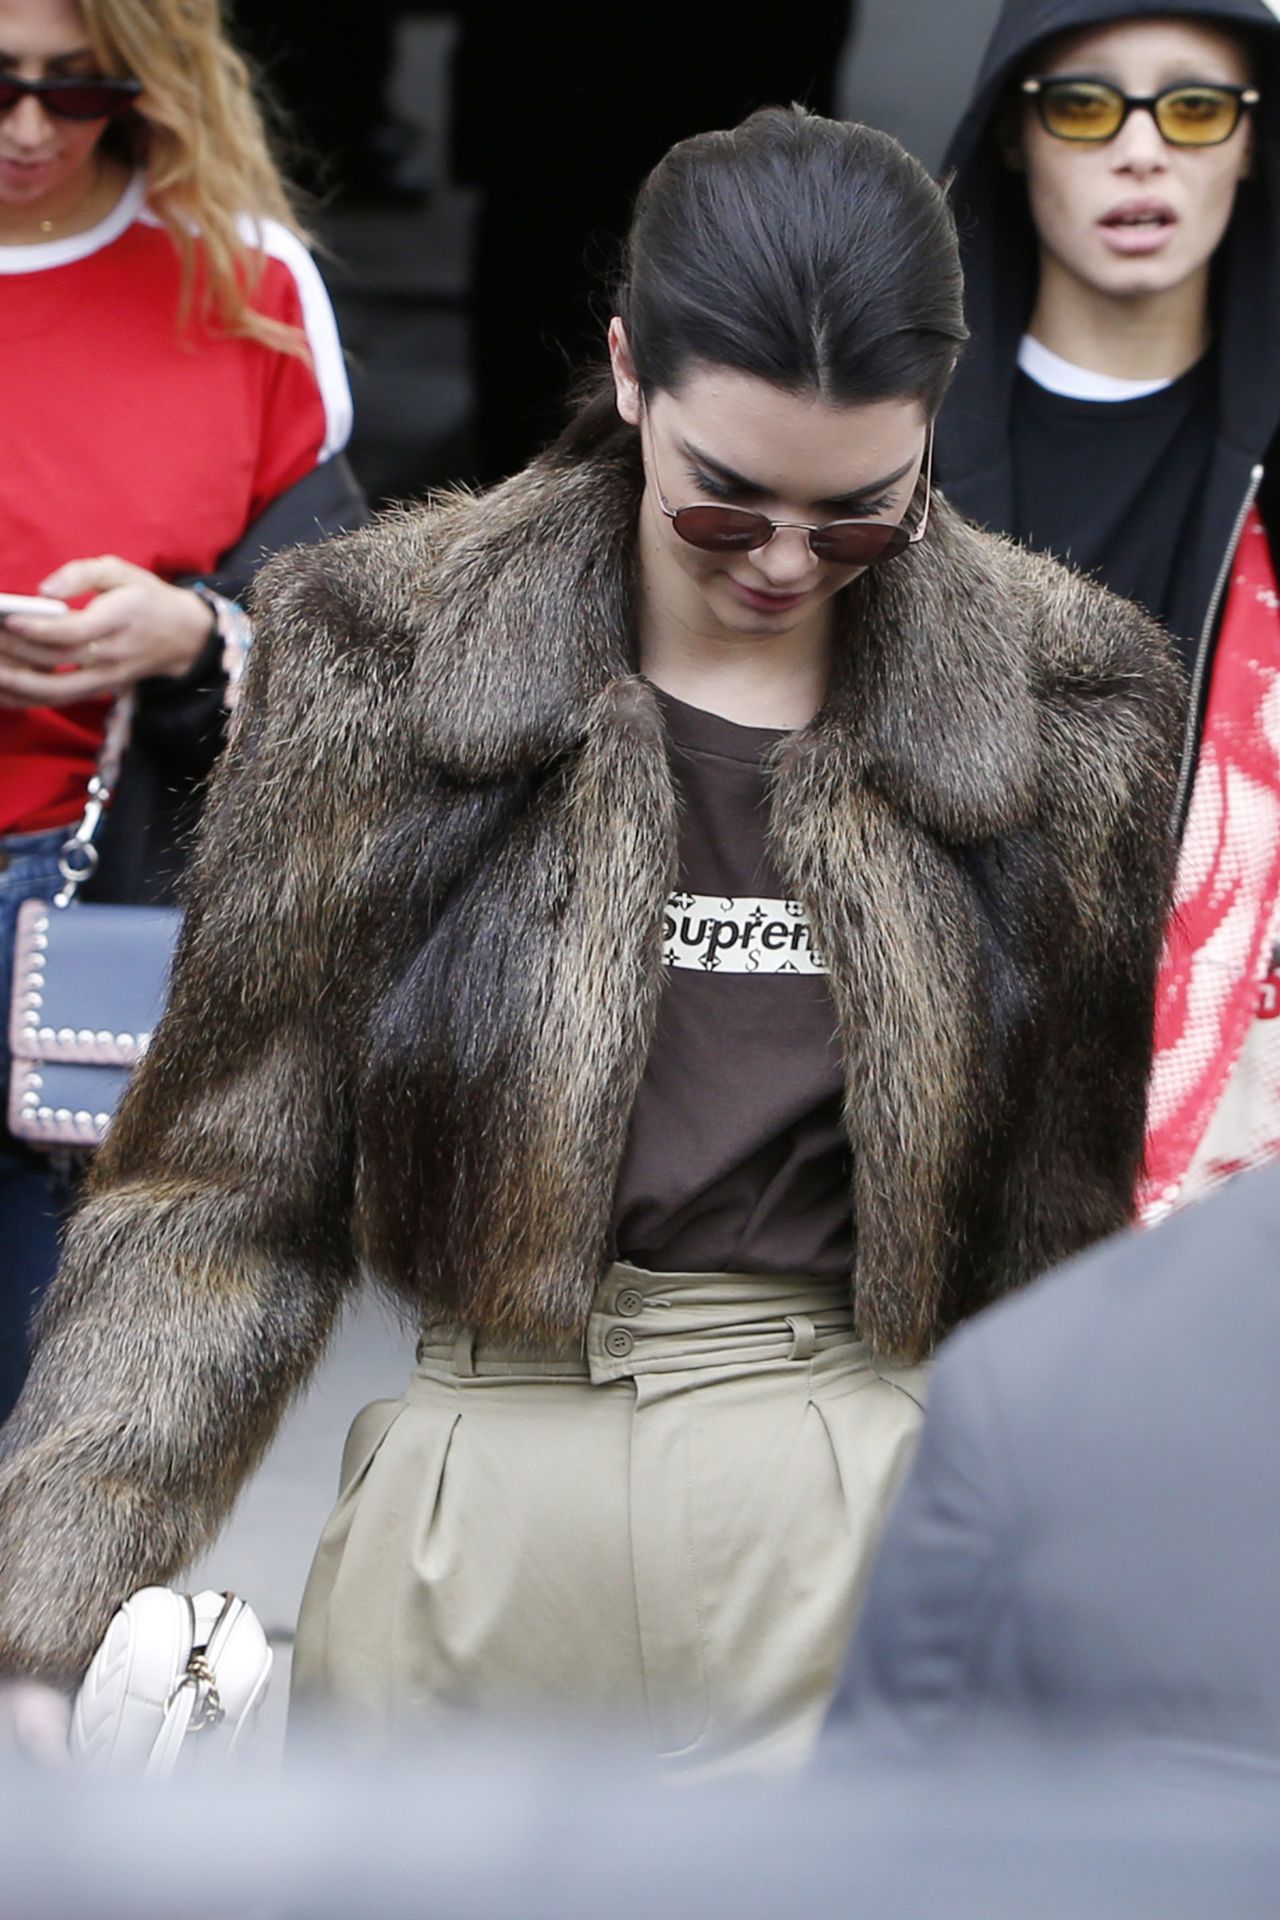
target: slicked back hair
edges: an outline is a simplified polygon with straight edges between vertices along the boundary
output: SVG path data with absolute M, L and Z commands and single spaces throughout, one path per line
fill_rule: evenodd
M 846 405 L 892 398 L 918 398 L 931 418 L 937 413 L 965 339 L 962 276 L 955 227 L 944 193 L 920 164 L 886 133 L 790 107 L 760 109 L 731 130 L 701 134 L 677 143 L 647 177 L 637 200 L 612 309 L 626 324 L 634 364 L 644 396 L 677 389 L 692 366 L 719 366 L 759 377 L 784 390 Z M 586 451 L 617 424 L 611 398 L 596 376 L 558 446 L 569 457 Z

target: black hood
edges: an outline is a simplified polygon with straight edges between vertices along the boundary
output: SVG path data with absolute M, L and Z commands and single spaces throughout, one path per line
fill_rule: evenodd
M 1148 17 L 1188 16 L 1256 31 L 1259 54 L 1256 164 L 1253 178 L 1242 184 L 1216 276 L 1220 467 L 1260 462 L 1280 427 L 1280 17 L 1262 0 L 1006 0 L 988 46 L 972 101 L 952 140 L 947 158 L 965 265 L 967 314 L 973 337 L 939 428 L 939 470 L 953 502 L 986 524 L 1008 531 L 1011 512 L 1009 434 L 1018 344 L 1032 312 L 1038 256 L 1022 178 L 1007 168 L 997 147 L 996 118 L 1006 88 L 1028 64 L 1034 48 L 1050 36 L 1112 21 Z M 1229 522 L 1234 482 L 1223 473 L 1222 495 Z

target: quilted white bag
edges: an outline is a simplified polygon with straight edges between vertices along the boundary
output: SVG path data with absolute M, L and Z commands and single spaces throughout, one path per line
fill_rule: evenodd
M 192 1764 L 222 1766 L 243 1751 L 250 1739 L 269 1683 L 273 1655 L 260 1622 L 249 1606 L 234 1595 L 208 1591 L 191 1595 L 153 1586 L 135 1593 L 114 1615 L 75 1699 L 68 1744 L 76 1762 L 98 1772 L 163 1777 Z

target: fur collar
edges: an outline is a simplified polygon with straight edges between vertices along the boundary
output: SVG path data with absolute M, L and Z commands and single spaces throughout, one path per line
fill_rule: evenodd
M 631 450 L 564 468 L 545 458 L 487 495 L 455 494 L 427 509 L 408 509 L 349 541 L 340 563 L 357 628 L 393 633 L 408 659 L 411 725 L 424 758 L 462 781 L 486 781 L 530 771 L 578 744 L 610 704 L 652 729 L 651 699 L 635 674 L 635 528 L 641 485 L 639 462 Z M 794 742 L 799 751 L 837 751 L 902 811 L 944 839 L 959 842 L 988 839 L 1025 818 L 1032 804 L 1037 762 L 1037 723 L 1025 608 L 1025 556 L 970 529 L 938 498 L 923 544 L 857 581 L 841 595 L 837 664 L 825 708 Z

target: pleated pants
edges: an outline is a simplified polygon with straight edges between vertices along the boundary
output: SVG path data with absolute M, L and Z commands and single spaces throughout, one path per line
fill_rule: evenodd
M 881 1368 L 854 1332 L 847 1286 L 803 1276 L 653 1274 L 617 1264 L 600 1284 L 585 1336 L 538 1355 L 485 1343 L 455 1325 L 427 1328 L 406 1393 L 363 1409 L 347 1439 L 338 1503 L 323 1533 L 305 1595 L 294 1656 L 294 1702 L 343 1709 L 395 1731 L 444 1728 L 473 1718 L 585 1720 L 646 1749 L 666 1776 L 796 1769 L 810 1754 L 834 1687 L 881 1524 L 921 1420 L 923 1371 Z

